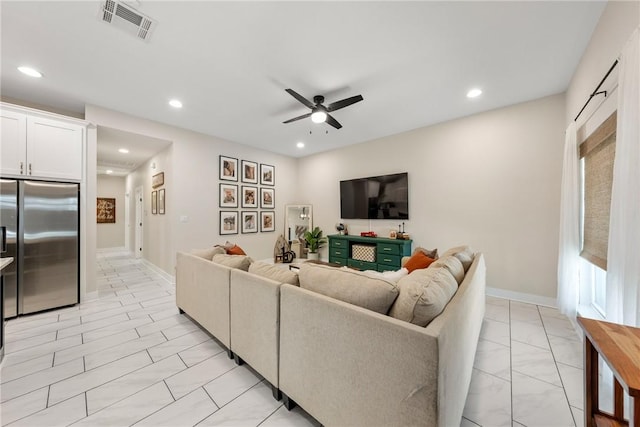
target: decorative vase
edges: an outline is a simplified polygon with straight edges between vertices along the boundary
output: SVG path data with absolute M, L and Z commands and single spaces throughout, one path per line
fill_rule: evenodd
M 308 260 L 313 260 L 317 261 L 319 258 L 319 253 L 315 252 L 316 253 L 308 252 L 307 257 Z

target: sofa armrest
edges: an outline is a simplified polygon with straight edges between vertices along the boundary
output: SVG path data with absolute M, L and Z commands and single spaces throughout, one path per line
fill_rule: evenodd
M 437 339 L 424 328 L 293 286 L 281 285 L 280 347 L 280 389 L 324 425 L 435 425 L 437 413 L 438 353 Z

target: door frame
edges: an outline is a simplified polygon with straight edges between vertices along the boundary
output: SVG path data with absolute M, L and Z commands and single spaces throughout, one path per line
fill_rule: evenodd
M 144 187 L 140 186 L 135 188 L 135 241 L 134 254 L 135 258 L 142 258 L 144 253 L 143 236 L 144 223 L 143 219 L 144 209 L 144 205 L 143 188 Z

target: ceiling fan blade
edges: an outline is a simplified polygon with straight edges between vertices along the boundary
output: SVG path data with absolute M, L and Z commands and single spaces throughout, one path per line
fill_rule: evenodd
M 330 112 L 338 110 L 363 100 L 363 97 L 360 95 L 356 95 L 358 96 L 355 96 L 338 101 L 332 103 L 327 106 L 327 111 Z
M 306 114 L 305 114 L 288 120 L 283 122 L 285 124 L 310 117 L 312 113 L 311 112 Z
M 340 129 L 342 126 L 338 121 L 331 116 L 332 115 L 327 114 L 327 116 L 326 123 L 327 123 L 337 129 Z
M 286 91 L 304 105 L 308 107 L 309 108 L 313 108 L 316 106 L 315 105 L 305 98 L 293 90 L 291 89 L 286 89 Z

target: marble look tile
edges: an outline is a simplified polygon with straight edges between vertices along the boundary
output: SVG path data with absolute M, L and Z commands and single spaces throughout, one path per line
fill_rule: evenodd
M 50 312 L 24 316 L 22 317 L 17 317 L 6 321 L 5 332 L 8 335 L 38 327 L 39 326 L 46 325 L 58 321 L 59 313 L 57 312 Z
M 84 393 L 42 410 L 32 415 L 22 419 L 11 425 L 11 427 L 16 427 L 21 426 L 28 427 L 37 426 L 58 427 L 67 426 L 87 416 Z
M 67 363 L 30 374 L 20 378 L 0 385 L 0 398 L 2 402 L 6 401 L 30 392 L 66 379 L 83 372 L 84 368 L 82 359 L 77 359 Z
M 48 354 L 52 353 L 58 350 L 82 344 L 81 334 L 63 339 L 59 339 L 48 343 L 9 354 L 5 354 L 2 364 L 4 368 L 11 366 Z
M 585 425 L 584 413 L 583 410 L 574 407 L 570 407 L 571 410 L 574 418 L 574 420 L 576 427 L 584 427 Z
M 47 402 L 48 388 L 46 386 L 31 392 L 7 401 L 3 402 L 0 408 L 0 421 L 3 426 L 12 422 L 28 416 L 47 407 Z
M 143 337 L 130 340 L 110 347 L 97 352 L 91 353 L 85 356 L 85 369 L 88 371 L 97 367 L 114 361 L 123 357 L 128 356 L 164 342 L 167 340 L 161 332 L 157 332 Z M 139 336 L 133 330 L 135 337 Z
M 173 402 L 174 400 L 164 382 L 159 382 L 152 386 L 147 388 L 112 405 L 100 411 L 90 415 L 73 425 L 77 427 L 84 426 L 90 427 L 101 426 L 128 426 L 133 424 Z
M 0 383 L 5 383 L 42 370 L 49 368 L 53 366 L 53 354 L 50 353 L 24 362 L 13 365 L 7 368 L 4 364 L 0 365 Z
M 126 314 L 122 313 L 122 314 L 117 315 L 91 322 L 81 324 L 77 326 L 66 328 L 58 331 L 58 338 L 63 338 L 74 335 L 110 326 L 115 323 L 124 321 L 129 320 Z
M 539 306 L 538 309 L 543 319 L 545 318 L 552 317 L 562 319 L 566 319 L 567 317 L 563 314 L 556 308 L 549 307 L 543 306 Z
M 134 310 L 128 312 L 129 317 L 132 319 L 137 317 L 141 317 L 145 316 L 150 315 L 155 322 L 163 319 L 158 318 L 154 318 L 153 315 L 164 312 L 168 312 L 172 315 L 176 315 L 180 314 L 172 311 L 175 307 L 177 309 L 175 301 L 157 305 L 146 308 L 141 308 Z
M 509 308 L 504 306 L 491 304 L 486 304 L 485 309 L 485 319 L 489 319 L 505 323 L 509 323 Z
M 505 307 L 509 307 L 509 300 L 507 299 L 492 296 L 486 295 L 485 300 L 486 304 L 498 305 L 499 306 Z
M 101 385 L 86 392 L 88 413 L 92 414 L 128 396 L 132 395 L 181 371 L 186 368 L 177 355 L 165 359 L 157 363 L 154 363 Z
M 122 306 L 119 302 L 97 300 L 82 303 L 81 308 L 74 310 L 66 312 L 60 314 L 60 321 L 91 314 L 94 313 L 99 313 L 109 309 L 118 308 Z
M 161 331 L 180 324 L 188 323 L 192 323 L 189 319 L 182 315 L 175 315 L 150 324 L 145 325 L 137 328 L 136 329 L 141 336 L 147 335 L 156 332 Z
M 511 323 L 511 340 L 524 343 L 549 350 L 550 348 L 545 330 L 542 325 L 538 325 L 534 323 L 517 321 L 513 320 Z
M 216 405 L 202 388 L 199 388 L 194 391 L 179 399 L 138 422 L 134 426 L 150 426 L 148 427 L 163 426 L 170 427 L 182 425 L 184 426 L 197 424 L 211 414 L 219 409 Z
M 49 396 L 49 404 L 52 405 L 84 392 L 133 371 L 152 363 L 151 360 L 146 352 L 140 352 L 108 364 L 56 383 L 51 385 Z M 78 361 L 82 364 L 82 359 L 75 359 L 72 363 Z
M 260 424 L 260 427 L 321 427 L 321 424 L 303 410 L 297 405 L 293 410 L 289 411 L 283 406 L 280 406 L 277 410 L 268 417 L 264 422 Z M 475 427 L 475 424 L 469 425 Z
M 5 343 L 5 354 L 9 354 L 32 347 L 38 346 L 42 344 L 51 342 L 56 339 L 57 331 L 53 331 L 47 333 L 29 338 L 14 340 L 7 339 Z
M 549 335 L 548 337 L 551 348 L 556 361 L 581 369 L 583 368 L 583 343 L 577 339 L 571 339 Z
M 483 322 L 480 334 L 480 338 L 500 344 L 510 346 L 511 341 L 510 336 L 510 328 L 509 324 L 504 323 L 496 321 L 489 319 L 484 319 Z
M 11 333 L 6 333 L 5 338 L 6 341 L 16 341 L 49 333 L 72 326 L 78 325 L 80 321 L 79 317 L 59 322 L 53 321 L 31 328 Z
M 574 427 L 573 417 L 566 399 L 565 394 L 562 388 L 513 371 L 512 379 L 513 395 L 513 419 L 518 422 L 528 427 L 542 426 L 561 426 Z
M 482 427 L 477 424 L 463 417 L 462 417 L 460 425 L 460 427 Z
M 91 331 L 83 333 L 83 342 L 88 343 L 105 337 L 109 337 L 122 331 L 135 333 L 134 328 L 152 323 L 152 319 L 143 317 L 130 320 L 127 315 L 127 320 L 115 324 Z
M 260 382 L 262 378 L 258 376 L 244 365 L 237 367 L 222 375 L 205 385 L 204 388 L 218 406 L 221 407 L 227 404 Z
M 551 351 L 513 341 L 512 344 L 512 366 L 513 372 L 517 372 L 552 384 L 558 387 L 562 387 L 562 383 L 560 379 L 554 359 Z
M 175 295 L 172 294 L 167 296 L 153 299 L 141 302 L 141 305 L 146 308 L 154 306 L 159 304 L 163 304 L 169 302 L 174 302 L 175 304 Z
M 584 371 L 569 365 L 566 365 L 558 362 L 557 365 L 568 400 L 571 406 L 582 410 L 584 407 Z
M 547 317 L 543 319 L 544 326 L 547 333 L 549 335 L 573 339 L 580 339 L 581 337 L 577 332 L 572 323 L 566 318 L 562 319 L 554 317 Z
M 150 316 L 154 321 L 158 321 L 167 317 L 180 314 L 178 307 L 177 307 L 174 302 L 172 307 L 170 303 L 168 308 L 166 303 L 164 305 L 166 308 L 162 310 L 154 312 L 155 313 L 150 314 Z
M 513 421 L 512 426 L 515 427 L 527 427 L 522 424 L 515 421 Z
M 495 427 L 504 426 L 511 426 L 512 417 L 511 414 L 511 387 L 510 382 L 478 370 L 474 368 L 468 395 L 463 413 L 465 418 L 481 426 L 491 426 Z
M 506 380 L 510 381 L 511 363 L 511 352 L 509 347 L 489 341 L 483 339 L 479 340 L 474 363 L 475 368 L 487 373 L 497 376 Z
M 213 339 L 209 339 L 209 340 L 178 353 L 185 364 L 190 367 L 211 357 L 225 350 Z
M 535 325 L 542 326 L 542 323 L 540 315 L 535 305 L 520 303 L 512 301 L 510 304 L 510 321 L 516 321 L 530 323 Z
M 168 340 L 173 340 L 188 333 L 196 331 L 200 331 L 200 327 L 194 323 L 190 322 L 187 322 L 182 324 L 176 325 L 167 329 L 163 329 L 162 332 Z
M 206 333 L 199 329 L 148 349 L 149 354 L 154 362 L 156 362 L 169 356 L 177 353 L 209 340 L 211 339 Z
M 76 346 L 67 348 L 56 352 L 54 362 L 56 366 L 74 359 L 82 357 L 86 355 L 108 349 L 115 345 L 132 340 L 138 337 L 137 333 L 133 330 L 128 330 L 114 335 L 108 336 L 104 338 Z
M 165 380 L 174 398 L 178 399 L 199 387 L 203 386 L 236 366 L 234 362 L 228 358 L 226 353 L 221 353 L 213 357 L 191 367 Z
M 238 426 L 257 425 L 267 417 L 276 411 L 281 404 L 273 399 L 270 387 L 261 382 L 231 402 L 214 413 L 199 424 L 201 426 Z
M 126 313 L 140 308 L 141 306 L 137 303 L 133 303 L 131 304 L 127 304 L 107 310 L 102 311 L 84 315 L 81 315 L 82 323 L 87 323 L 99 320 L 117 315 L 122 313 Z

